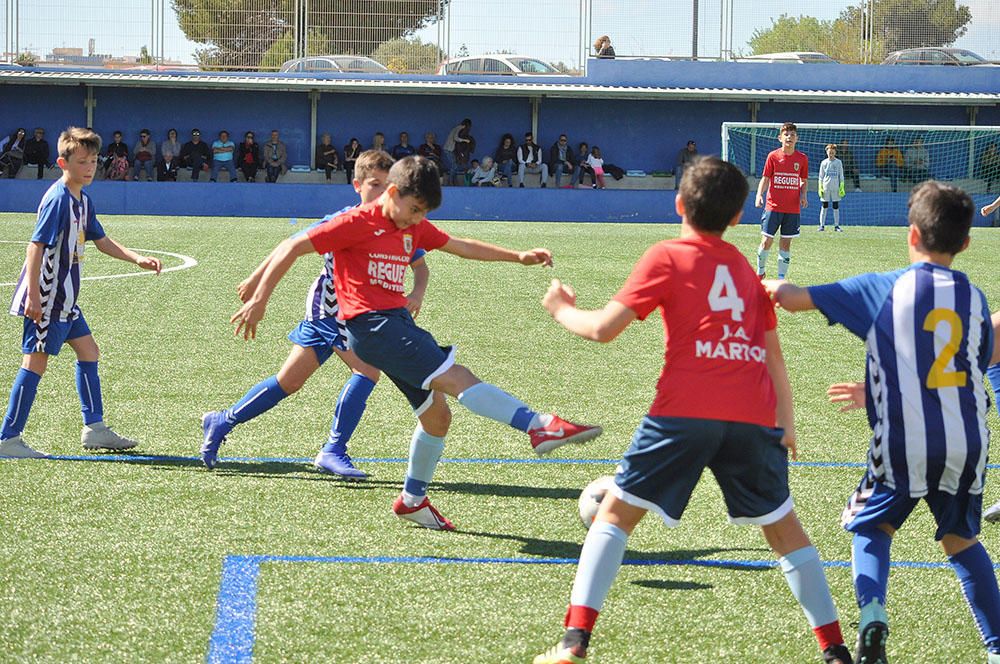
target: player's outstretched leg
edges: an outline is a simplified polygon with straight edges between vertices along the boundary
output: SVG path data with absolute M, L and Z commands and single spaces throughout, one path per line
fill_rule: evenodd
M 974 538 L 968 539 L 949 534 L 942 538 L 942 545 L 954 570 L 987 650 L 990 663 L 1000 662 L 1000 594 L 991 558 L 981 543 Z
M 37 391 L 37 387 L 41 379 L 41 375 L 22 366 L 18 371 L 11 390 L 8 406 L 0 433 L 0 457 L 9 458 L 48 458 L 45 454 L 35 450 L 29 446 L 23 441 L 21 436 Z
M 238 424 L 246 422 L 271 409 L 289 394 L 279 384 L 276 376 L 272 376 L 253 386 L 237 403 L 223 411 L 213 411 L 205 413 L 202 417 L 203 441 L 200 451 L 201 460 L 209 470 L 216 466 L 219 449 L 229 432 Z
M 437 530 L 455 530 L 454 525 L 432 506 L 427 495 L 427 490 L 444 449 L 444 441 L 451 419 L 451 414 L 443 395 L 434 391 L 431 405 L 419 416 L 420 420 L 411 440 L 408 468 L 402 493 L 395 501 L 392 507 L 393 513 L 402 520 L 412 521 L 422 527 Z
M 885 608 L 890 562 L 890 551 L 892 536 L 887 532 L 878 528 L 855 531 L 852 543 L 852 565 L 857 602 L 860 609 L 859 631 L 856 655 L 858 662 L 877 664 L 886 662 L 885 646 L 889 634 L 888 619 Z

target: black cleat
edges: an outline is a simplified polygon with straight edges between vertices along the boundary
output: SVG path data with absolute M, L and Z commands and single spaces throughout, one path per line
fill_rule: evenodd
M 885 646 L 889 632 L 888 626 L 884 622 L 872 621 L 859 633 L 856 658 L 853 664 L 887 664 L 887 658 L 885 650 Z
M 843 643 L 838 645 L 830 646 L 822 652 L 824 664 L 853 664 L 853 659 L 849 651 Z

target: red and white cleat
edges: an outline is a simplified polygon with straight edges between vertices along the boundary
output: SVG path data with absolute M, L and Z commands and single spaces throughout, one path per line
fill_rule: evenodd
M 581 425 L 566 421 L 553 413 L 550 421 L 547 425 L 529 431 L 532 446 L 537 454 L 544 455 L 564 445 L 572 443 L 581 444 L 597 437 L 603 433 L 603 429 L 599 426 Z
M 395 501 L 392 507 L 393 513 L 401 519 L 411 521 L 425 528 L 436 530 L 455 531 L 455 526 L 434 508 L 427 497 L 416 507 L 409 507 L 405 505 L 401 495 Z

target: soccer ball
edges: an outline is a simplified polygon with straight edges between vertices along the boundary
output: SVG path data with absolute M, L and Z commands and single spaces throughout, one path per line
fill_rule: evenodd
M 589 529 L 599 509 L 601 502 L 610 488 L 613 486 L 615 481 L 613 476 L 602 476 L 593 481 L 584 488 L 578 500 L 579 516 L 585 529 Z

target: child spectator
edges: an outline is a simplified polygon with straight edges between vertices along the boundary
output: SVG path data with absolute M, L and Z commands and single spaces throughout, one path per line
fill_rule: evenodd
M 129 179 L 129 170 L 130 164 L 128 147 L 123 141 L 123 136 L 122 132 L 116 130 L 113 134 L 113 142 L 108 145 L 105 157 L 105 170 L 107 179 L 114 180 L 124 181 Z
M 587 159 L 587 163 L 593 173 L 596 180 L 592 186 L 594 188 L 605 189 L 604 166 L 604 161 L 601 155 L 601 151 L 599 147 L 595 145 L 592 149 L 590 154 Z
M 68 343 L 77 356 L 76 381 L 84 422 L 81 438 L 84 449 L 125 450 L 138 444 L 115 433 L 104 423 L 101 387 L 98 371 L 99 351 L 78 303 L 85 243 L 90 240 L 104 254 L 159 273 L 162 266 L 157 258 L 138 255 L 107 236 L 97 218 L 92 201 L 82 188 L 93 181 L 101 145 L 100 137 L 90 130 L 72 127 L 62 133 L 58 142 L 58 164 L 63 171 L 63 176 L 47 190 L 40 203 L 37 221 L 11 303 L 10 314 L 23 318 L 22 361 L 11 391 L 9 404 L 0 434 L 0 457 L 38 458 L 46 456 L 23 443 L 22 433 L 50 356 L 57 356 L 64 343 Z
M 837 146 L 829 143 L 825 148 L 827 156 L 821 163 L 818 175 L 818 192 L 822 207 L 821 206 L 818 231 L 824 231 L 829 206 L 832 204 L 836 232 L 841 232 L 839 202 L 845 194 L 845 176 L 842 162 L 837 157 Z

